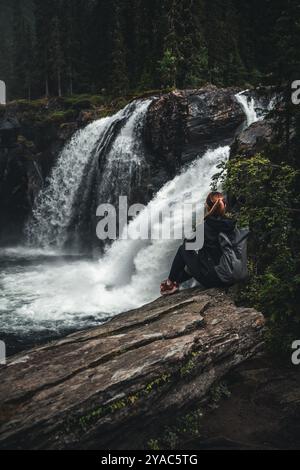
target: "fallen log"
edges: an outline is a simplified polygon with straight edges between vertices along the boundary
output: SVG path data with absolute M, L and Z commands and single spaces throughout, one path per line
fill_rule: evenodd
M 186 290 L 167 298 L 161 298 L 146 306 L 121 314 L 102 326 L 86 331 L 73 334 L 63 339 L 31 350 L 10 358 L 6 366 L 0 367 L 0 449 L 43 449 L 94 448 L 103 449 L 134 448 L 134 434 L 145 433 L 151 422 L 192 404 L 198 399 L 203 398 L 213 384 L 218 381 L 232 368 L 256 354 L 263 346 L 263 315 L 253 309 L 238 307 L 220 290 L 203 291 L 196 289 Z

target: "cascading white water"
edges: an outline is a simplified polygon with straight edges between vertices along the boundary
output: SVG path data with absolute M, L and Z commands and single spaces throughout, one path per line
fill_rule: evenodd
M 33 211 L 33 215 L 26 228 L 27 234 L 31 245 L 36 246 L 48 247 L 53 246 L 61 248 L 66 240 L 66 233 L 70 220 L 77 195 L 78 189 L 83 177 L 86 168 L 90 162 L 96 145 L 101 135 L 110 124 L 112 118 L 106 118 L 93 122 L 84 129 L 76 133 L 71 140 L 64 148 L 60 155 L 57 163 L 53 170 L 46 188 L 38 196 Z
M 247 126 L 249 126 L 260 119 L 257 114 L 256 110 L 255 109 L 255 101 L 253 97 L 248 97 L 245 93 L 249 90 L 245 90 L 237 94 L 236 97 L 237 101 L 239 102 L 243 109 L 245 113 L 247 121 Z
M 113 305 L 109 299 L 111 291 L 108 292 L 108 298 L 112 314 L 117 312 L 126 303 L 127 308 L 142 304 L 153 299 L 159 292 L 160 281 L 167 276 L 171 260 L 180 242 L 179 240 L 151 239 L 153 240 L 118 240 L 109 248 L 104 257 L 99 261 L 98 280 L 100 285 L 113 286 L 113 292 L 117 294 Z M 168 208 L 172 207 L 172 218 L 175 226 L 183 226 L 183 203 L 202 205 L 209 191 L 211 181 L 213 176 L 217 171 L 218 164 L 227 160 L 229 156 L 230 147 L 221 147 L 215 150 L 206 152 L 204 156 L 193 163 L 163 187 L 149 204 L 146 210 L 140 213 L 129 225 L 129 230 L 138 227 L 148 226 L 149 212 L 156 221 L 155 229 L 159 223 L 157 215 L 168 212 Z M 169 226 L 170 217 L 165 217 L 162 221 L 161 228 L 163 232 L 165 226 Z
M 139 306 L 155 298 L 159 293 L 159 283 L 166 275 L 179 241 L 159 240 L 146 241 L 142 240 L 117 240 L 107 251 L 104 257 L 97 262 L 77 261 L 71 264 L 38 265 L 12 275 L 6 274 L 0 280 L 6 293 L 6 308 L 13 309 L 14 330 L 28 328 L 40 330 L 54 325 L 60 329 L 96 323 L 124 310 Z M 171 204 L 176 219 L 181 219 L 183 201 L 193 202 L 203 201 L 209 189 L 212 176 L 216 173 L 218 163 L 227 159 L 229 154 L 229 146 L 210 151 L 193 163 L 162 188 L 150 204 L 154 213 Z M 131 224 L 143 224 L 146 215 L 142 212 Z M 4 331 L 12 326 L 7 323 L 1 324 L 4 317 L 0 316 L 0 328 Z M 0 298 L 0 312 L 3 306 Z
M 172 258 L 180 242 L 165 240 L 116 240 L 107 250 L 103 257 L 97 262 L 77 260 L 67 262 L 60 258 L 56 259 L 52 251 L 48 252 L 46 259 L 41 260 L 40 251 L 30 250 L 24 253 L 24 248 L 6 254 L 6 259 L 27 259 L 25 267 L 19 264 L 12 269 L 9 263 L 0 274 L 0 330 L 4 333 L 18 333 L 50 331 L 83 328 L 106 320 L 116 313 L 142 305 L 158 296 L 160 281 L 167 276 Z M 99 133 L 103 133 L 113 121 L 102 121 L 95 123 L 76 136 L 63 152 L 53 173 L 60 183 L 44 193 L 44 205 L 53 217 L 60 203 L 68 218 L 73 210 L 73 203 L 65 202 L 69 195 L 73 199 L 83 177 L 88 160 L 94 156 L 92 150 L 99 141 Z M 201 156 L 161 189 L 149 205 L 155 214 L 171 204 L 176 222 L 181 224 L 182 202 L 203 202 L 209 190 L 212 177 L 218 170 L 217 165 L 228 158 L 230 147 L 220 147 Z M 135 133 L 139 134 L 140 130 L 136 125 L 148 107 L 145 101 L 139 109 L 133 112 L 131 107 L 126 124 L 113 142 L 107 155 L 106 164 L 118 163 L 121 156 L 130 163 L 132 158 L 136 163 L 140 162 L 139 144 L 134 137 Z M 58 173 L 62 171 L 69 183 L 73 167 L 77 168 L 74 184 L 64 185 Z M 146 212 L 141 212 L 130 224 L 130 226 L 146 224 Z M 244 109 L 247 116 L 252 113 L 252 104 L 242 99 Z M 65 225 L 58 223 L 59 233 L 64 233 Z M 53 194 L 56 188 L 59 192 L 65 187 L 63 194 Z M 129 170 L 126 175 L 130 178 L 130 164 L 125 166 Z M 46 236 L 46 226 L 40 233 Z M 127 179 L 121 188 L 126 189 Z M 82 149 L 86 149 L 86 153 L 82 155 Z M 87 141 L 88 136 L 94 142 Z
M 98 154 L 97 149 L 101 148 L 102 142 L 106 141 L 115 124 L 128 117 L 128 120 L 118 135 L 106 159 L 104 173 L 101 178 L 100 194 L 98 196 L 99 202 L 109 202 L 109 195 L 127 190 L 131 184 L 131 176 L 136 168 L 141 165 L 142 157 L 138 130 L 143 124 L 143 118 L 151 101 L 148 100 L 129 105 L 111 117 L 104 118 L 92 123 L 82 130 L 78 131 L 64 148 L 59 157 L 56 165 L 51 174 L 46 188 L 38 196 L 33 211 L 32 217 L 26 227 L 27 236 L 31 246 L 62 249 L 68 238 L 70 226 L 76 214 L 78 207 L 84 198 L 86 204 L 80 210 L 88 212 L 90 202 L 84 194 L 90 190 L 89 185 L 94 183 L 89 173 L 98 166 Z M 76 232 L 76 226 L 72 230 Z
M 140 181 L 140 171 L 146 164 L 144 157 L 142 134 L 144 126 L 144 122 L 148 108 L 152 100 L 146 100 L 140 102 L 133 111 L 126 123 L 122 128 L 113 143 L 105 159 L 105 166 L 99 179 L 98 198 L 98 203 L 115 202 L 119 196 L 130 196 L 131 191 Z

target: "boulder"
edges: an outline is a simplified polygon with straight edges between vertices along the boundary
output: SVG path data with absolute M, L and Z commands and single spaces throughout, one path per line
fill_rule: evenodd
M 234 95 L 239 91 L 233 88 L 218 88 L 214 86 L 209 86 L 196 90 L 175 91 L 162 96 L 154 100 L 149 109 L 145 129 L 145 140 L 152 158 L 151 163 L 165 167 L 167 172 L 172 176 L 183 163 L 191 161 L 209 149 L 228 144 L 232 142 L 238 129 L 245 120 L 245 116 Z
M 231 157 L 238 156 L 251 157 L 258 153 L 263 151 L 274 139 L 274 123 L 271 119 L 267 119 L 263 121 L 257 121 L 238 135 L 235 140 L 231 147 Z
M 0 449 L 121 449 L 135 448 L 137 438 L 146 437 L 149 429 L 158 422 L 162 423 L 166 417 L 204 397 L 212 386 L 234 367 L 256 354 L 263 346 L 264 317 L 252 308 L 237 307 L 228 296 L 219 290 L 202 291 L 197 288 L 183 291 L 168 298 L 161 298 L 148 305 L 120 315 L 100 327 L 70 335 L 64 339 L 39 347 L 13 357 L 0 370 Z
M 236 133 L 245 120 L 245 114 L 236 100 L 235 95 L 239 90 L 232 88 L 218 88 L 210 86 L 200 90 L 196 90 L 188 93 L 188 110 L 189 108 L 187 123 L 187 139 L 183 148 L 182 158 L 183 162 L 189 161 L 202 154 L 209 149 L 224 145 L 230 144 L 233 140 Z
M 20 125 L 18 121 L 15 117 L 11 116 L 5 116 L 4 114 L 4 117 L 0 118 L 0 149 L 5 147 L 9 148 L 15 145 L 17 140 L 18 135 L 20 130 Z

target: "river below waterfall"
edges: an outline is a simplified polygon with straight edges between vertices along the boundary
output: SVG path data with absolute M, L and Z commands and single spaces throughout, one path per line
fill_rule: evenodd
M 25 247 L 0 249 L 0 263 L 2 267 L 0 275 L 0 323 L 1 339 L 6 341 L 8 355 L 12 354 L 32 346 L 49 340 L 58 338 L 74 331 L 98 325 L 109 319 L 109 315 L 99 307 L 99 292 L 96 293 L 96 281 L 93 283 L 93 273 L 97 271 L 98 263 L 77 255 L 65 254 L 39 249 L 29 249 Z

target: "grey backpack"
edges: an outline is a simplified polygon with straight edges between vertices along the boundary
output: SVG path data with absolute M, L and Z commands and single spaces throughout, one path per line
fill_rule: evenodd
M 243 229 L 235 228 L 233 236 L 229 238 L 225 233 L 221 232 L 219 235 L 219 241 L 222 251 L 222 255 L 219 264 L 215 268 L 218 278 L 226 285 L 232 285 L 236 283 L 244 281 L 248 279 L 247 256 L 247 239 L 249 235 L 249 229 Z

